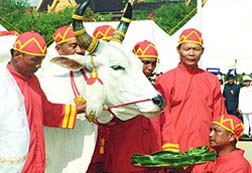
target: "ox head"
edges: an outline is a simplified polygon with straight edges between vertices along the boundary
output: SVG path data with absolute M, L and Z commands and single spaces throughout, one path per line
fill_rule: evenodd
M 147 117 L 153 117 L 159 114 L 163 109 L 165 104 L 163 99 L 159 93 L 154 88 L 143 73 L 142 70 L 142 63 L 132 52 L 125 49 L 121 43 L 124 38 L 124 33 L 126 33 L 131 18 L 132 8 L 130 4 L 128 4 L 123 17 L 122 17 L 115 33 L 114 33 L 110 42 L 106 42 L 93 38 L 87 33 L 83 24 L 83 14 L 90 0 L 88 0 L 81 5 L 80 5 L 73 16 L 73 29 L 76 37 L 79 42 L 81 47 L 85 48 L 90 53 L 84 57 L 76 55 L 72 56 L 65 56 L 69 59 L 73 59 L 81 65 L 74 65 L 77 69 L 83 67 L 90 72 L 96 70 L 98 74 L 98 78 L 103 82 L 99 82 L 99 87 L 90 84 L 90 89 L 87 90 L 86 98 L 87 102 L 87 114 L 91 112 L 95 113 L 96 116 L 100 122 L 106 122 L 106 116 L 111 113 L 118 118 L 122 120 L 127 120 L 139 115 L 143 115 Z M 106 106 L 107 110 L 103 109 Z

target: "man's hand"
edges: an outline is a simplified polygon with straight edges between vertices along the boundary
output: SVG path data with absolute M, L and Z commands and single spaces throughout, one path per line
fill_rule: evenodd
M 85 113 L 86 109 L 86 103 L 82 103 L 84 104 L 77 104 L 77 113 Z

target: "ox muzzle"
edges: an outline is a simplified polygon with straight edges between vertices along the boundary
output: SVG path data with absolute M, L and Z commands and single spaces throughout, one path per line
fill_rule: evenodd
M 164 98 L 160 95 L 157 96 L 153 98 L 152 99 L 153 103 L 159 106 L 161 110 L 163 110 L 165 106 L 165 102 Z

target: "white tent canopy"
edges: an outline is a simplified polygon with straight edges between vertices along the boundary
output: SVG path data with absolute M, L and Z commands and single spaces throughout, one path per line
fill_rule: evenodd
M 0 52 L 0 63 L 7 63 L 7 62 L 10 58 L 11 54 L 10 56 L 10 49 L 11 49 L 16 38 L 16 36 L 8 35 L 4 36 L 0 36 L 0 43 L 1 47 Z M 5 29 L 0 23 L 0 31 L 7 31 L 6 27 Z
M 202 9 L 202 14 L 197 14 L 187 23 L 174 34 L 170 37 L 169 42 L 167 46 L 167 50 L 170 54 L 169 59 L 165 60 L 177 64 L 173 62 L 178 62 L 179 57 L 175 50 L 177 45 L 177 41 L 180 34 L 184 29 L 189 28 L 195 28 L 201 31 L 203 36 L 205 51 L 201 59 L 200 64 L 201 68 L 205 69 L 209 67 L 214 68 L 220 68 L 222 73 L 227 73 L 228 69 L 234 66 L 236 60 L 237 62 L 236 67 L 238 73 L 252 73 L 252 53 L 250 43 L 252 39 L 252 25 L 251 21 L 252 11 L 252 0 L 208 0 L 204 7 Z M 163 69 L 168 69 L 161 64 Z
M 6 31 L 6 30 L 1 24 L 0 27 L 0 31 Z

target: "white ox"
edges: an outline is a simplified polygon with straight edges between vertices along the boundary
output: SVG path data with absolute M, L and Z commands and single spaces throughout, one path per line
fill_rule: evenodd
M 115 116 L 122 120 L 128 120 L 138 115 L 144 115 L 148 117 L 157 116 L 164 106 L 164 102 L 162 98 L 147 79 L 142 72 L 142 65 L 138 58 L 132 53 L 122 47 L 122 45 L 115 42 L 105 42 L 99 41 L 98 45 L 94 52 L 91 52 L 94 62 L 94 64 L 91 61 L 91 56 L 69 56 L 65 58 L 59 57 L 53 58 L 53 61 L 49 62 L 45 60 L 43 67 L 37 74 L 41 83 L 42 87 L 50 101 L 61 103 L 74 103 L 75 96 L 71 82 L 71 79 L 73 79 L 79 94 L 83 96 L 87 102 L 87 114 L 94 113 L 100 123 L 107 123 Z M 96 124 L 87 120 L 84 115 L 80 114 L 77 119 L 75 129 L 71 130 L 45 127 L 46 158 L 47 162 L 46 173 L 85 173 L 90 163 L 96 143 L 97 133 L 98 128 Z M 0 45 L 7 45 L 4 51 L 0 50 L 0 57 L 5 57 L 1 62 L 5 62 L 9 59 L 10 55 L 9 51 L 12 46 L 16 36 L 7 36 L 11 39 L 0 38 Z M 104 84 L 88 85 L 82 74 L 79 70 L 80 68 L 84 69 L 86 75 L 90 78 L 90 73 L 94 68 L 95 63 L 98 76 Z M 91 37 L 85 34 L 84 36 L 85 40 L 81 39 L 83 35 L 77 37 L 86 49 L 90 46 L 85 44 L 92 41 Z M 56 54 L 49 49 L 46 59 L 52 59 Z M 118 29 L 123 28 L 122 30 L 125 34 L 125 22 L 120 22 Z M 74 78 L 70 77 L 69 67 L 73 70 Z M 109 111 L 104 110 L 104 106 L 110 107 L 113 115 Z M 85 2 L 80 8 L 85 9 Z M 87 0 L 86 5 L 90 2 Z M 1 40 L 3 40 L 3 44 L 1 44 Z M 74 62 L 69 59 L 74 59 Z M 123 106 L 126 103 L 131 103 Z

